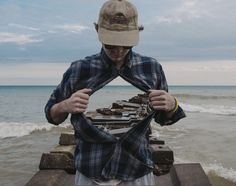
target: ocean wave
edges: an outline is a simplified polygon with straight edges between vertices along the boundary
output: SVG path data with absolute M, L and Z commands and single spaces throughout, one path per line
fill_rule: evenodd
M 195 94 L 181 93 L 177 94 L 179 93 L 174 93 L 176 94 L 172 94 L 177 97 L 188 98 L 203 99 L 225 99 L 229 100 L 232 99 L 236 99 L 236 96 L 230 95 L 211 95 Z
M 20 137 L 31 134 L 32 133 L 42 131 L 49 131 L 56 127 L 57 126 L 49 125 L 51 124 L 37 123 L 27 123 L 9 122 L 0 122 L 0 138 L 15 137 Z M 68 127 L 68 124 L 62 124 L 64 125 L 60 125 L 60 127 Z
M 194 112 L 207 113 L 221 115 L 236 116 L 236 107 L 234 106 L 230 106 L 214 105 L 194 105 L 183 103 L 180 104 L 183 109 L 188 112 Z
M 236 170 L 235 170 L 231 168 L 226 168 L 219 164 L 215 163 L 214 164 L 204 165 L 203 164 L 203 169 L 205 170 L 207 174 L 214 174 L 224 178 L 228 180 L 232 181 L 236 183 Z
M 222 165 L 221 164 L 217 162 L 208 164 L 200 162 L 200 163 L 206 174 L 212 174 L 223 178 L 236 183 L 236 170 L 235 170 L 232 168 L 227 168 Z M 175 157 L 175 162 L 176 164 L 181 163 L 193 163 L 192 161 L 184 159 L 177 157 Z

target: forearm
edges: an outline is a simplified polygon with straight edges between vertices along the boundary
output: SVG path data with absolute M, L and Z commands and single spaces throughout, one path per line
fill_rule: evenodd
M 58 103 L 52 106 L 50 110 L 50 114 L 52 119 L 55 123 L 56 124 L 62 124 L 60 123 L 64 122 L 68 115 L 68 112 L 65 110 L 66 106 L 65 107 L 66 103 L 66 100 L 63 101 Z

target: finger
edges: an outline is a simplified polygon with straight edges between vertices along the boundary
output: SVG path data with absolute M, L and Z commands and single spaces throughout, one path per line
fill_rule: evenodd
M 89 102 L 88 99 L 81 99 L 81 97 L 78 101 L 79 103 L 84 105 L 88 105 Z
M 87 105 L 81 104 L 77 104 L 76 107 L 76 109 L 87 109 Z
M 81 91 L 81 90 L 78 91 L 74 93 L 75 98 L 78 98 L 76 100 L 80 101 L 78 100 L 83 99 L 88 100 L 89 98 L 89 94 L 82 92 Z
M 151 105 L 154 106 L 165 106 L 166 104 L 166 102 L 162 101 L 155 101 L 151 102 Z
M 154 96 L 148 99 L 152 102 L 153 101 L 165 101 L 166 99 L 167 98 L 163 95 L 159 95 L 161 96 Z
M 80 90 L 79 91 L 85 94 L 90 94 L 92 91 L 92 89 L 85 88 Z
M 165 91 L 161 90 L 157 90 L 151 89 L 149 90 L 150 94 L 149 92 L 149 98 L 156 96 L 159 96 L 165 94 Z
M 154 106 L 152 107 L 156 110 L 166 111 L 167 109 L 165 105 L 161 106 Z
M 79 97 L 79 101 L 84 100 L 89 100 L 89 96 L 90 97 L 88 94 L 80 93 L 78 97 Z

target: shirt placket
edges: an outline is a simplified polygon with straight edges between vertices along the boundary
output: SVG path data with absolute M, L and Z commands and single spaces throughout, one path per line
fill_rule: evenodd
M 120 137 L 116 144 L 114 152 L 111 158 L 104 168 L 102 174 L 104 176 L 108 178 L 112 178 L 116 175 L 119 175 L 123 173 L 119 171 L 121 170 L 125 170 L 127 171 L 123 174 L 131 178 L 133 178 L 135 174 L 135 170 L 131 170 L 135 167 L 139 172 L 139 169 L 149 171 L 153 168 L 150 164 L 148 165 L 144 164 L 147 162 L 141 162 L 137 157 L 140 146 L 141 146 L 146 149 L 142 149 L 148 151 L 147 147 L 148 143 L 146 136 L 150 123 L 155 113 L 151 112 L 146 118 L 141 121 L 135 126 L 126 133 Z M 124 71 L 120 70 L 122 71 L 118 71 L 119 76 L 123 77 L 122 78 L 138 88 L 145 92 L 149 90 L 145 87 L 143 87 L 138 84 L 130 78 L 126 76 L 127 75 L 123 73 Z M 126 159 L 125 163 L 121 164 L 121 162 L 125 160 Z M 142 157 L 144 159 L 148 157 Z M 130 71 L 126 71 L 126 73 L 128 72 Z
M 142 162 L 137 158 L 140 145 L 144 148 L 147 146 L 146 135 L 150 122 L 153 116 L 154 112 L 153 112 L 126 133 L 118 140 L 113 135 L 106 132 L 100 130 L 87 120 L 84 114 L 80 114 L 76 117 L 72 117 L 72 122 L 75 118 L 74 124 L 75 123 L 76 134 L 86 142 L 92 143 L 93 145 L 97 145 L 105 143 L 111 143 L 110 146 L 112 152 L 111 156 L 104 167 L 102 171 L 102 176 L 106 178 L 114 178 L 118 175 L 126 179 L 133 179 L 137 173 L 137 171 L 146 172 L 150 171 L 151 167 L 145 164 L 145 158 L 147 157 L 143 157 L 144 162 Z M 111 70 L 111 75 L 107 76 L 105 73 L 100 79 L 99 83 L 95 82 L 91 83 L 88 88 L 91 88 L 93 93 L 114 79 L 118 76 L 121 76 L 125 80 L 130 83 L 134 86 L 145 92 L 148 92 L 149 87 L 144 87 L 139 84 L 132 79 L 131 80 L 132 75 L 130 71 L 125 69 L 118 71 L 114 66 Z M 134 147 L 130 151 L 130 147 Z M 138 140 L 142 143 L 137 143 Z M 124 169 L 127 171 L 120 171 Z M 135 167 L 135 170 L 132 168 Z

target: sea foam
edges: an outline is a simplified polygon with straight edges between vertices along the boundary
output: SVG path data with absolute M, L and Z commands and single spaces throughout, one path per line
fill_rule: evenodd
M 0 138 L 15 137 L 19 137 L 23 136 L 28 135 L 35 131 L 47 131 L 51 130 L 54 126 L 49 124 L 43 123 L 26 123 L 8 122 L 0 122 Z M 67 124 L 63 124 L 65 125 L 59 125 L 62 127 L 67 127 Z
M 234 169 L 230 168 L 226 168 L 219 164 L 215 163 L 214 164 L 204 165 L 203 166 L 204 170 L 208 173 L 213 173 L 224 178 L 234 182 L 236 182 L 236 171 Z
M 183 109 L 188 112 L 196 112 L 205 113 L 216 114 L 223 115 L 236 116 L 236 108 L 235 106 L 231 106 L 215 105 L 195 105 L 183 103 L 180 104 Z

